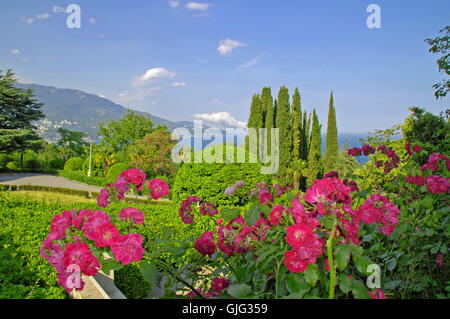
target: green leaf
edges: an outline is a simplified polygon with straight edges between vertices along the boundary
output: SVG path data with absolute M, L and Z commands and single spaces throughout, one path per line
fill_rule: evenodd
M 141 274 L 142 274 L 145 280 L 153 284 L 159 285 L 161 278 L 160 274 L 157 268 L 153 263 L 141 262 L 139 266 Z
M 338 279 L 339 285 L 340 290 L 345 294 L 349 294 L 348 293 L 351 289 L 351 280 L 347 274 L 341 274 Z
M 240 214 L 240 209 L 238 208 L 233 208 L 235 209 L 225 207 L 221 209 L 220 214 L 223 219 L 227 222 L 229 222 L 233 219 L 238 217 Z
M 171 228 L 169 228 L 166 226 L 165 225 L 162 229 L 163 235 L 166 239 L 169 239 L 170 238 L 172 233 L 170 229 Z
M 246 284 L 233 284 L 235 285 L 230 285 L 227 289 L 229 295 L 236 298 L 243 298 L 250 295 L 251 293 L 251 287 Z
M 287 289 L 293 298 L 302 298 L 305 293 L 309 291 L 310 287 L 302 277 L 298 274 L 291 273 L 287 275 L 286 281 L 286 285 Z
M 401 281 L 399 280 L 393 280 L 395 281 L 391 281 L 384 284 L 384 289 L 388 290 L 392 290 L 394 289 L 401 284 Z
M 168 251 L 174 254 L 176 256 L 174 257 L 179 257 L 183 255 L 186 251 L 186 250 L 180 247 L 176 247 L 172 245 L 166 245 L 165 247 L 167 251 Z
M 291 193 L 293 192 L 288 192 L 286 195 L 289 202 L 290 202 L 296 198 L 296 194 Z
M 368 291 L 364 283 L 358 280 L 352 279 L 351 282 L 351 290 L 353 295 L 355 299 L 369 299 L 370 297 L 370 295 L 368 293 Z
M 341 245 L 336 248 L 334 252 L 334 256 L 337 268 L 341 271 L 343 271 L 346 267 L 349 261 L 351 248 L 349 246 L 345 245 Z
M 307 283 L 312 287 L 314 287 L 317 281 L 320 277 L 320 271 L 318 265 L 315 263 L 310 263 L 307 268 L 304 272 L 304 277 Z
M 271 207 L 266 205 L 262 205 L 260 208 L 260 210 L 264 215 L 267 219 L 268 217 L 269 219 L 270 213 L 272 210 L 272 208 Z
M 373 263 L 371 261 L 368 257 L 364 256 L 353 256 L 353 259 L 355 264 L 357 268 L 362 274 L 366 275 L 370 275 L 370 274 L 367 270 L 368 266 Z
M 260 210 L 259 206 L 254 206 L 246 213 L 245 214 L 244 220 L 249 226 L 253 226 L 256 222 L 260 215 Z
M 391 271 L 396 268 L 397 263 L 395 259 L 392 259 L 388 261 L 387 266 L 388 270 Z

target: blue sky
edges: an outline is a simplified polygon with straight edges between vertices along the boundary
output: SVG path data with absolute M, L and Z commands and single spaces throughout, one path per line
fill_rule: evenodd
M 81 90 L 103 96 L 127 107 L 147 112 L 171 120 L 193 120 L 193 115 L 226 112 L 215 116 L 221 120 L 240 124 L 248 119 L 251 97 L 265 86 L 271 86 L 275 98 L 281 85 L 288 87 L 291 94 L 298 86 L 302 99 L 302 108 L 310 111 L 315 108 L 325 128 L 330 91 L 333 90 L 339 131 L 344 132 L 367 132 L 390 127 L 401 122 L 409 113 L 408 106 L 420 106 L 436 114 L 448 107 L 448 98 L 436 102 L 432 85 L 445 77 L 437 71 L 437 56 L 430 53 L 424 39 L 437 36 L 439 30 L 450 22 L 450 1 L 377 1 L 348 0 L 344 1 L 262 0 L 219 0 L 75 1 L 42 1 L 3 0 L 0 15 L 0 70 L 11 68 L 22 81 Z M 69 29 L 66 25 L 67 13 L 61 11 L 73 2 L 81 7 L 81 29 Z M 381 9 L 381 29 L 368 29 L 366 7 L 372 3 L 378 4 Z

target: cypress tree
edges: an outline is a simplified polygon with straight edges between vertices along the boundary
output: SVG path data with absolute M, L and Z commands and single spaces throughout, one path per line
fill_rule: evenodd
M 263 123 L 261 104 L 261 100 L 259 94 L 254 94 L 252 98 L 251 106 L 250 110 L 249 119 L 247 125 L 248 128 L 253 128 L 258 129 L 262 127 L 263 127 L 264 121 Z
M 301 156 L 300 154 L 301 159 L 306 160 L 307 160 L 308 155 L 309 135 L 309 129 L 310 131 L 309 125 L 309 121 L 307 117 L 307 114 L 306 109 L 303 113 L 303 119 L 301 137 Z
M 294 160 L 300 159 L 301 154 L 302 134 L 302 119 L 301 104 L 300 100 L 301 98 L 299 93 L 298 88 L 296 88 L 293 96 L 292 105 L 292 121 L 293 143 L 293 151 L 292 155 Z
M 328 119 L 327 125 L 326 142 L 324 158 L 323 157 L 324 172 L 328 172 L 332 170 L 333 165 L 335 162 L 339 152 L 337 132 L 336 118 L 335 109 L 333 103 L 333 92 L 331 92 L 329 104 Z
M 315 110 L 313 110 L 313 116 L 311 132 L 311 142 L 309 150 L 308 158 L 307 181 L 307 187 L 311 186 L 314 180 L 321 176 L 322 170 L 321 145 L 321 126 L 319 123 Z
M 269 87 L 264 87 L 261 94 L 261 98 L 262 110 L 266 110 L 264 122 L 264 127 L 267 128 L 267 146 L 268 150 L 267 154 L 271 154 L 271 140 L 270 136 L 271 132 L 271 129 L 275 127 L 275 116 L 274 111 L 273 98 L 271 94 L 271 88 Z
M 279 130 L 279 164 L 278 177 L 280 185 L 289 185 L 292 179 L 288 177 L 288 172 L 292 156 L 292 118 L 290 107 L 289 96 L 288 89 L 284 86 L 282 86 L 279 91 L 278 96 L 277 113 L 276 122 L 276 126 Z

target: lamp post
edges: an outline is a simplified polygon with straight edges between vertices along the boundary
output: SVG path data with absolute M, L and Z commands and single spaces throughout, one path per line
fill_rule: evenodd
M 91 177 L 91 168 L 92 152 L 92 142 L 90 137 L 89 136 L 90 144 L 90 153 L 89 164 L 88 177 Z

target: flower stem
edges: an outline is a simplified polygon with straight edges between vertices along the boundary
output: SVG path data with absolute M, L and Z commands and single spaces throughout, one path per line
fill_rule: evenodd
M 329 295 L 329 299 L 333 299 L 334 297 L 335 287 L 336 271 L 334 263 L 333 254 L 333 250 L 332 248 L 334 236 L 335 235 L 337 222 L 336 217 L 335 211 L 333 208 L 333 225 L 331 233 L 327 241 L 327 251 L 329 264 L 330 272 L 330 280 Z

